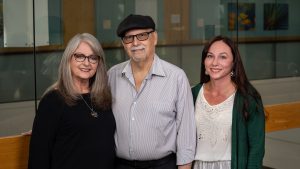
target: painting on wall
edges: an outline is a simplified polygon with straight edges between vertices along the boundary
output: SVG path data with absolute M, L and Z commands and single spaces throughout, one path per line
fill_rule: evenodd
M 239 30 L 240 31 L 246 31 L 255 30 L 255 3 L 228 3 L 228 30 L 231 31 Z
M 288 4 L 267 3 L 265 4 L 264 5 L 264 30 L 287 30 L 288 28 Z

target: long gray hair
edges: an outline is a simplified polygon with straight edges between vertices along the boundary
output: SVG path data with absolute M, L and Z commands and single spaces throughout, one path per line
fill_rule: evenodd
M 68 43 L 66 48 L 63 54 L 59 67 L 58 75 L 58 79 L 56 83 L 51 86 L 47 91 L 52 90 L 58 90 L 65 100 L 68 105 L 74 105 L 79 98 L 80 92 L 76 91 L 71 71 L 70 63 L 73 55 L 76 49 L 77 49 L 81 42 L 87 43 L 91 48 L 94 53 L 100 57 L 95 75 L 89 80 L 89 85 L 90 89 L 91 99 L 94 105 L 99 108 L 106 109 L 111 109 L 111 94 L 110 89 L 108 85 L 107 68 L 106 68 L 104 52 L 101 45 L 97 39 L 92 35 L 88 33 L 81 33 L 83 34 L 78 34 L 73 37 Z

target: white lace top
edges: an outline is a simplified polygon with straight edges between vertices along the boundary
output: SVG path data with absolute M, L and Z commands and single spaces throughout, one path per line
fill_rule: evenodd
M 232 116 L 232 112 L 235 92 L 223 102 L 219 104 L 215 105 L 210 105 L 206 100 L 203 93 L 203 86 L 199 93 L 196 101 L 195 110 L 195 115 L 197 126 L 197 146 L 195 160 L 206 161 L 218 161 L 231 160 L 231 138 Z

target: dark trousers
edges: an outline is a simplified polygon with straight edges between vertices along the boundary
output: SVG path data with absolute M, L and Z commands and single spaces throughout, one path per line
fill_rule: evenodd
M 175 154 L 171 154 L 163 158 L 157 160 L 141 161 L 136 161 L 138 160 L 131 161 L 123 159 L 117 158 L 116 160 L 116 164 L 115 169 L 177 169 L 176 162 L 176 156 Z

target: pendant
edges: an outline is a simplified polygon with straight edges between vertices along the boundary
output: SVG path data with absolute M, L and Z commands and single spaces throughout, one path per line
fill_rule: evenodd
M 94 111 L 91 111 L 91 115 L 96 118 L 98 118 L 98 113 Z

